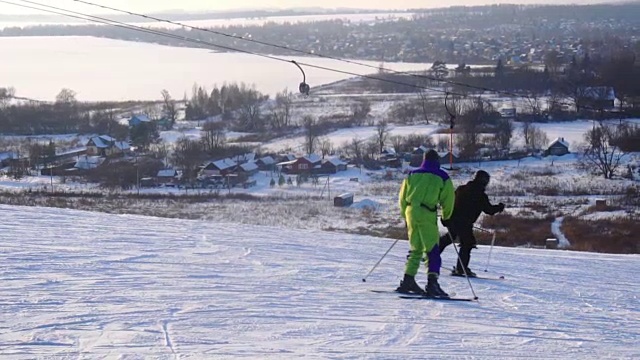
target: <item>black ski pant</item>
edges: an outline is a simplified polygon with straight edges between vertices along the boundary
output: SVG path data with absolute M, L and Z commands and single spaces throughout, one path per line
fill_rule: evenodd
M 456 268 L 457 271 L 461 273 L 464 271 L 463 268 L 468 270 L 469 266 L 471 250 L 476 247 L 477 241 L 473 232 L 473 225 L 464 225 L 462 226 L 453 226 L 448 229 L 449 233 L 440 237 L 439 243 L 439 247 L 441 254 L 446 247 L 452 243 L 452 239 L 458 240 L 460 244 L 459 255 L 459 259 Z

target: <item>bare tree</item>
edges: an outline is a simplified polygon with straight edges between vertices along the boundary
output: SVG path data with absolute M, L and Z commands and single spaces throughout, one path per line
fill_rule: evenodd
M 291 123 L 291 111 L 293 98 L 293 94 L 286 89 L 276 95 L 274 107 L 271 110 L 271 127 L 277 130 L 288 127 Z
M 303 118 L 302 123 L 305 130 L 305 144 L 304 142 L 305 151 L 309 154 L 314 153 L 317 143 L 319 135 L 319 130 L 317 124 L 317 120 L 313 117 L 308 115 Z
M 543 103 L 538 94 L 534 91 L 532 91 L 525 97 L 526 101 L 526 107 L 532 115 L 533 121 L 537 121 L 541 119 L 542 113 L 542 107 Z
M 588 163 L 595 166 L 599 174 L 603 175 L 605 179 L 611 179 L 615 174 L 620 165 L 624 153 L 618 147 L 614 145 L 616 137 L 616 133 L 613 127 L 600 124 L 585 134 L 585 139 L 588 145 L 584 153 L 583 159 Z
M 437 142 L 436 147 L 439 152 L 445 152 L 450 150 L 450 138 L 448 137 L 443 136 L 439 136 Z
M 348 155 L 349 156 L 353 158 L 356 162 L 356 163 L 360 163 L 363 157 L 364 144 L 364 140 L 363 140 L 358 137 L 356 137 L 351 140 L 351 142 L 345 145 L 345 149 Z
M 485 103 L 482 99 L 478 98 L 470 105 L 463 115 L 459 117 L 461 131 L 457 138 L 458 140 L 458 146 L 463 156 L 468 157 L 473 157 L 478 149 L 479 145 L 480 135 L 481 130 L 480 126 L 488 109 L 485 107 Z
M 378 145 L 378 154 L 382 153 L 383 150 L 388 137 L 390 133 L 390 129 L 386 121 L 382 120 L 381 120 L 376 127 L 376 138 L 375 138 Z
M 204 124 L 202 128 L 202 142 L 204 146 L 204 150 L 208 152 L 212 152 L 225 146 L 226 136 L 224 124 L 221 122 L 217 122 L 209 121 Z
M 532 124 L 528 126 L 527 136 L 529 140 L 529 148 L 533 150 L 539 150 L 548 144 L 549 140 L 545 132 L 536 126 Z
M 77 95 L 75 91 L 71 90 L 72 89 L 63 88 L 57 95 L 55 100 L 56 104 L 75 105 L 77 104 L 76 95 Z
M 562 66 L 562 57 L 558 51 L 553 49 L 545 54 L 544 59 L 544 63 L 548 70 L 553 76 L 559 73 Z
M 8 88 L 0 88 L 0 108 L 5 107 L 15 95 L 15 88 L 11 87 L 6 87 Z
M 177 107 L 176 103 L 172 98 L 169 92 L 165 88 L 161 93 L 163 100 L 163 112 L 167 116 L 169 123 L 171 129 L 177 120 Z
M 432 108 L 430 105 L 432 105 L 427 92 L 423 90 L 418 92 L 418 100 L 422 115 L 426 124 L 430 124 L 429 114 L 430 116 Z
M 372 138 L 364 144 L 365 156 L 365 158 L 371 159 L 375 159 L 377 154 L 379 154 L 379 150 L 378 146 L 379 146 L 378 142 L 374 139 Z
M 320 145 L 320 149 L 322 153 L 322 158 L 324 159 L 325 157 L 333 152 L 333 144 L 329 138 L 324 138 L 319 141 Z
M 402 151 L 402 147 L 404 143 L 404 137 L 399 135 L 394 135 L 396 136 L 391 136 L 389 139 L 395 151 L 398 152 Z
M 513 132 L 514 128 L 513 123 L 508 118 L 499 120 L 496 128 L 496 132 L 494 136 L 495 137 L 496 145 L 501 149 L 508 149 L 510 145 L 511 140 L 513 136 Z
M 176 142 L 172 159 L 172 163 L 183 171 L 182 178 L 184 182 L 189 183 L 193 182 L 193 181 L 197 175 L 196 171 L 199 165 L 204 161 L 205 157 L 201 142 L 197 140 L 193 140 L 186 137 L 182 137 Z
M 542 149 L 547 146 L 548 146 L 549 142 L 549 139 L 546 133 L 542 129 L 538 128 L 537 128 L 533 135 L 532 140 L 533 145 L 537 147 L 538 149 Z
M 524 119 L 526 120 L 522 122 L 521 132 L 525 144 L 525 148 L 530 148 L 531 142 L 531 127 L 533 127 L 533 123 L 528 119 Z
M 365 99 L 361 99 L 351 105 L 352 120 L 356 126 L 361 126 L 371 111 L 371 104 L 369 100 Z

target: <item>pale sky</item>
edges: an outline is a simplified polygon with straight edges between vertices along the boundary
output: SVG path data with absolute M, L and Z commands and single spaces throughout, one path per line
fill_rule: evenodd
M 171 10 L 199 11 L 208 10 L 221 10 L 255 8 L 281 8 L 304 7 L 315 7 L 332 8 L 339 7 L 381 9 L 427 8 L 460 5 L 477 5 L 503 3 L 536 4 L 544 3 L 548 4 L 569 3 L 579 4 L 615 2 L 611 0 L 480 0 L 352 0 L 221 0 L 87 0 L 87 1 L 129 11 L 146 13 Z M 32 0 L 32 1 L 84 13 L 105 13 L 106 11 L 98 8 L 77 3 L 72 0 Z M 39 11 L 21 8 L 11 5 L 0 3 L 0 14 L 46 14 Z M 6 0 L 15 3 L 23 3 L 19 0 Z M 34 6 L 32 3 L 24 5 Z

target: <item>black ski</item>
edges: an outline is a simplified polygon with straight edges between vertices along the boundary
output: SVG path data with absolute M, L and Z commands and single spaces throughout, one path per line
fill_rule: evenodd
M 405 293 L 400 292 L 393 290 L 382 290 L 372 289 L 371 292 L 378 293 L 390 294 L 394 294 L 406 297 L 416 297 L 420 298 L 425 297 L 427 296 L 423 294 Z M 457 293 L 453 292 L 449 292 L 450 297 L 455 297 Z
M 401 295 L 400 298 L 405 299 L 419 299 L 423 300 L 454 301 L 461 301 L 470 302 L 474 301 L 474 299 L 468 298 L 446 297 L 435 297 L 423 295 L 421 296 L 411 296 Z
M 469 276 L 470 279 L 474 279 L 489 280 L 503 281 L 507 279 L 504 278 L 504 276 L 499 277 L 494 277 L 476 276 Z M 464 278 L 466 277 L 464 274 L 450 273 L 450 275 L 456 277 L 460 277 Z

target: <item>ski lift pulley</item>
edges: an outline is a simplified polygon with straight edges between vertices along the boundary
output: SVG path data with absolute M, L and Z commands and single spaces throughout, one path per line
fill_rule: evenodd
M 306 82 L 306 75 L 303 69 L 295 60 L 291 60 L 291 62 L 299 68 L 303 75 L 303 80 L 299 85 L 299 89 L 300 93 L 306 96 L 308 96 L 310 91 L 310 87 Z

